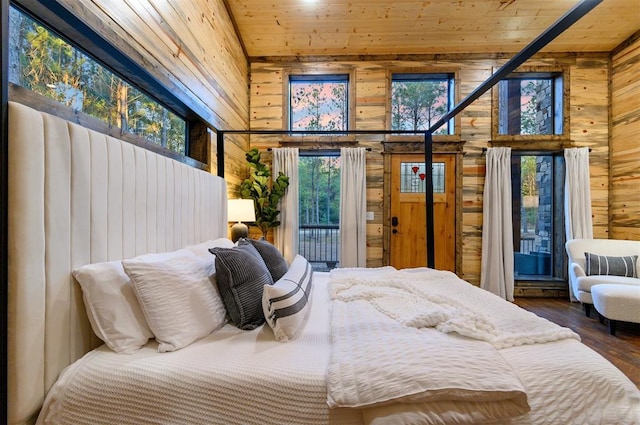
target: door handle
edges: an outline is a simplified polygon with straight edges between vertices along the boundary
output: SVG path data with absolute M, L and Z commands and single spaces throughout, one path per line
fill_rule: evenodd
M 391 221 L 391 225 L 394 227 L 398 225 L 398 219 L 395 215 L 394 217 L 392 217 Z

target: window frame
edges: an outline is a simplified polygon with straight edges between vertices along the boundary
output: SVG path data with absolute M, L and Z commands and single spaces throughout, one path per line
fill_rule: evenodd
M 420 82 L 436 80 L 447 80 L 447 94 L 449 106 L 448 112 L 456 106 L 456 93 L 457 87 L 455 74 L 450 72 L 405 72 L 390 72 L 389 79 L 389 94 L 388 125 L 388 129 L 393 131 L 392 125 L 393 121 L 393 85 L 394 81 L 403 82 L 409 81 L 414 82 Z M 447 122 L 447 134 L 434 134 L 433 137 L 440 136 L 449 136 L 456 135 L 459 125 L 459 121 L 455 117 Z M 421 130 L 423 131 L 428 130 L 428 128 Z
M 355 74 L 352 69 L 344 68 L 314 70 L 295 68 L 283 71 L 283 113 L 282 128 L 291 130 L 290 124 L 291 120 L 290 114 L 291 106 L 290 101 L 291 97 L 290 88 L 290 77 L 292 76 L 311 79 L 318 78 L 320 82 L 323 76 L 347 75 L 347 131 L 355 128 Z M 326 135 L 313 135 L 318 140 L 328 139 L 333 140 L 337 138 L 353 138 L 353 136 L 330 134 Z M 300 140 L 294 136 L 284 136 L 283 141 Z
M 558 75 L 562 80 L 562 134 L 524 134 L 511 135 L 499 133 L 500 111 L 499 107 L 500 103 L 500 81 L 492 89 L 492 103 L 491 112 L 492 116 L 491 131 L 492 141 L 503 142 L 568 142 L 570 139 L 570 73 L 568 67 L 563 66 L 561 67 L 521 67 L 501 81 L 512 79 L 526 79 L 527 75 L 532 78 L 540 78 L 540 76 L 547 76 Z M 550 149 L 557 148 L 557 146 L 551 147 L 550 145 Z
M 139 57 L 139 62 L 128 56 L 57 2 L 46 2 L 26 0 L 10 0 L 9 4 L 28 16 L 124 80 L 181 118 L 185 120 L 185 155 L 177 153 L 138 136 L 130 137 L 122 137 L 120 132 L 117 136 L 139 146 L 195 167 L 211 171 L 216 166 L 212 163 L 208 149 L 203 148 L 209 144 L 211 130 L 217 130 L 203 118 L 207 113 L 179 90 L 173 90 L 155 77 L 139 64 L 143 62 Z M 69 114 L 73 115 L 78 113 L 56 102 L 58 106 L 52 112 L 50 102 L 28 101 L 32 96 L 27 95 L 16 100 L 28 102 L 34 108 L 59 115 L 58 111 L 69 109 Z M 105 126 L 91 122 L 92 117 L 86 114 L 82 114 L 85 118 L 85 124 L 96 131 L 105 132 Z M 19 86 L 12 86 L 10 94 L 11 99 Z
M 564 159 L 561 153 L 557 151 L 531 150 L 512 150 L 511 159 L 513 169 L 515 161 L 519 161 L 522 156 L 547 156 L 552 158 L 552 178 L 554 183 L 552 188 L 553 206 L 554 213 L 552 217 L 551 244 L 550 248 L 551 262 L 551 275 L 540 275 L 530 274 L 515 276 L 515 254 L 514 257 L 514 277 L 516 284 L 524 282 L 566 282 L 567 270 L 568 265 L 564 248 L 565 240 L 564 205 L 564 174 L 565 168 Z M 512 173 L 512 207 L 514 211 L 516 206 L 520 208 L 521 204 L 515 205 L 515 195 L 520 188 L 516 186 Z M 520 252 L 519 246 L 516 250 L 516 236 L 520 233 L 515 230 L 516 219 L 513 224 L 514 229 L 513 233 L 514 253 Z M 519 211 L 517 216 L 521 217 Z M 521 224 L 520 219 L 517 224 Z
M 387 78 L 385 128 L 391 132 L 392 114 L 392 87 L 393 75 L 400 74 L 423 74 L 450 75 L 453 81 L 453 93 L 450 93 L 453 108 L 461 100 L 460 89 L 459 69 L 455 68 L 426 67 L 392 67 L 387 70 Z M 461 142 L 461 124 L 462 114 L 458 114 L 453 118 L 454 124 L 453 123 L 454 131 L 450 134 L 432 134 L 433 141 L 444 142 Z M 423 134 L 414 135 L 387 135 L 386 141 L 413 141 L 424 142 L 424 138 Z
M 338 204 L 338 224 L 319 224 L 302 224 L 301 216 L 304 212 L 301 204 L 302 200 L 300 196 L 298 208 L 298 212 L 301 229 L 314 227 L 321 230 L 324 227 L 328 232 L 333 234 L 332 230 L 337 230 L 338 235 L 337 242 L 337 247 L 335 251 L 332 249 L 325 249 L 321 255 L 322 259 L 327 261 L 310 261 L 310 262 L 315 271 L 326 271 L 335 268 L 339 261 L 340 244 L 339 233 L 339 229 L 340 213 Z M 340 149 L 300 149 L 299 154 L 298 167 L 300 167 L 300 160 L 303 158 L 340 158 Z M 298 242 L 299 241 L 298 254 L 306 254 L 306 252 L 300 243 L 306 237 L 300 231 Z M 340 188 L 340 175 L 338 175 L 338 199 L 341 195 Z M 327 269 L 321 268 L 319 264 L 324 263 L 327 265 Z M 332 262 L 331 254 L 335 252 L 336 257 Z M 314 249 L 309 251 L 315 253 L 319 252 Z M 338 169 L 341 174 L 341 162 Z M 316 257 L 314 260 L 318 260 Z
M 352 70 L 341 69 L 337 69 L 318 71 L 314 71 L 295 69 L 290 69 L 285 74 L 283 80 L 284 87 L 283 94 L 283 127 L 292 130 L 291 125 L 291 78 L 298 79 L 299 81 L 322 82 L 325 77 L 327 82 L 331 82 L 331 77 L 338 78 L 336 77 L 345 78 L 347 84 L 347 88 L 346 92 L 347 96 L 347 110 L 346 131 L 353 129 L 355 124 L 354 113 L 355 109 L 354 74 Z M 319 134 L 318 138 L 329 137 L 330 135 L 324 136 Z M 337 136 L 334 133 L 333 137 Z

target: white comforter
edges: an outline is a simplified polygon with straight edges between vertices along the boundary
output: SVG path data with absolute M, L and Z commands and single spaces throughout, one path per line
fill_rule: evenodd
M 567 338 L 581 339 L 570 329 L 561 327 L 509 303 L 490 293 L 464 281 L 451 272 L 424 268 L 397 270 L 392 267 L 383 267 L 376 269 L 337 269 L 331 272 L 330 293 L 331 299 L 339 305 L 355 301 L 365 301 L 377 310 L 402 325 L 415 328 L 434 327 L 445 333 L 455 332 L 468 337 L 488 342 L 497 349 L 526 344 L 555 341 Z
M 157 344 L 152 342 L 134 355 L 116 354 L 104 346 L 90 353 L 64 371 L 49 393 L 38 420 L 38 424 L 184 424 L 257 425 L 370 424 L 374 425 L 483 423 L 481 410 L 484 402 L 451 402 L 401 403 L 362 408 L 329 408 L 327 404 L 327 371 L 330 359 L 330 323 L 326 273 L 314 273 L 314 290 L 311 300 L 311 311 L 305 326 L 297 338 L 287 343 L 276 342 L 268 326 L 242 332 L 230 325 L 187 347 L 172 353 L 157 353 Z M 599 424 L 640 425 L 640 392 L 618 369 L 573 337 L 552 342 L 522 345 L 500 349 L 499 354 L 521 381 L 517 396 L 525 390 L 531 411 L 521 416 L 496 422 L 501 425 L 594 425 Z M 414 327 L 412 331 L 429 335 L 427 360 L 438 353 L 440 339 L 469 340 L 458 336 L 451 336 L 435 329 Z M 408 357 L 404 349 L 393 350 L 391 339 L 376 348 L 382 356 L 392 353 L 389 364 L 405 362 Z M 506 416 L 519 407 L 508 398 L 496 411 Z M 452 365 L 443 367 L 473 368 L 472 359 L 458 356 Z M 364 337 L 357 335 L 351 343 L 360 344 Z M 510 375 L 503 383 L 511 385 L 514 377 Z M 372 314 L 383 315 L 377 309 L 370 307 Z M 485 346 L 491 346 L 483 341 L 474 341 Z M 394 338 L 387 334 L 379 338 Z
M 327 284 L 315 274 L 310 314 L 299 337 L 287 343 L 277 342 L 269 326 L 263 326 L 250 331 L 242 331 L 230 324 L 185 348 L 169 353 L 157 353 L 157 343 L 151 342 L 133 355 L 118 354 L 103 346 L 89 353 L 65 370 L 49 393 L 37 424 L 74 425 L 156 424 L 195 425 L 361 425 L 361 411 L 350 409 L 329 409 L 326 403 L 326 373 L 330 344 Z
M 580 338 L 575 333 L 530 313 L 460 279 L 452 273 L 428 269 L 396 270 L 390 267 L 376 269 L 345 269 L 332 271 L 329 288 L 332 304 L 332 350 L 328 374 L 328 401 L 330 406 L 363 407 L 365 423 L 410 423 L 414 424 L 481 423 L 519 417 L 529 411 L 526 386 L 500 350 L 511 347 Z M 527 424 L 534 415 L 521 420 Z

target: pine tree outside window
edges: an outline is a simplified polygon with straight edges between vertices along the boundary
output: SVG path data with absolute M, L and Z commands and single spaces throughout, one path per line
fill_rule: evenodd
M 391 130 L 427 130 L 441 118 L 453 107 L 454 99 L 454 74 L 406 73 L 392 74 L 391 113 Z M 437 135 L 447 135 L 454 134 L 454 120 L 452 119 L 432 134 Z
M 289 129 L 294 130 L 330 131 L 348 130 L 348 87 L 349 79 L 347 74 L 338 74 L 334 75 L 289 75 L 290 106 L 289 111 Z
M 337 266 L 339 259 L 340 240 L 339 229 L 340 207 L 340 157 L 337 151 L 314 150 L 300 152 L 299 163 L 299 253 L 307 258 L 315 270 L 326 271 Z M 341 131 L 348 130 L 348 89 L 349 77 L 346 73 L 332 75 L 289 75 L 289 129 L 299 131 Z
M 177 153 L 186 155 L 186 121 L 111 71 L 88 55 L 14 7 L 11 7 L 9 21 L 9 81 L 15 84 L 57 101 L 64 105 L 97 118 L 112 126 L 137 135 Z

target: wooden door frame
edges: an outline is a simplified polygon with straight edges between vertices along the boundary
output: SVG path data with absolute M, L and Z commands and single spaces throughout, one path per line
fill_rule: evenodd
M 424 154 L 424 142 L 414 141 L 383 141 L 383 148 L 384 167 L 383 188 L 384 192 L 383 201 L 383 264 L 390 265 L 391 226 L 390 224 L 391 212 L 391 154 Z M 456 184 L 455 197 L 455 274 L 460 275 L 462 271 L 462 205 L 463 149 L 465 141 L 457 142 L 433 142 L 433 154 L 455 154 L 456 173 L 455 180 Z

